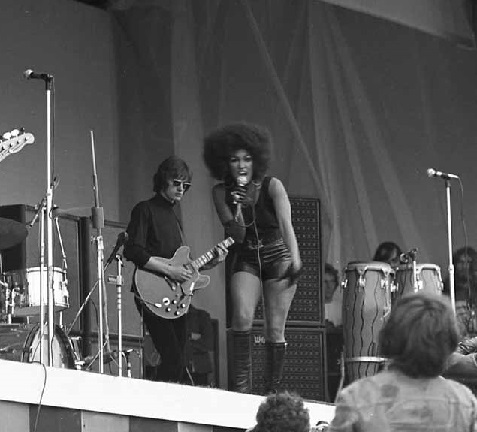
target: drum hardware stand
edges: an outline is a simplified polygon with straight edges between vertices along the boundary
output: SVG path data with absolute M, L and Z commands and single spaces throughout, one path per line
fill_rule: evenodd
M 45 319 L 45 311 L 43 293 L 44 295 L 44 280 L 43 275 L 45 271 L 45 221 L 51 218 L 46 219 L 47 214 L 46 209 L 48 198 L 48 192 L 41 200 L 36 207 L 35 215 L 27 225 L 31 229 L 39 219 L 40 222 L 39 227 L 40 251 L 40 282 L 39 286 L 40 292 L 40 322 L 43 323 Z M 48 340 L 50 341 L 48 345 L 48 366 L 53 364 L 51 349 L 54 332 L 53 322 L 54 318 L 51 320 L 53 329 L 50 334 L 50 327 L 48 324 Z M 43 363 L 44 325 L 40 325 L 39 331 L 40 343 L 39 348 L 40 362 Z M 48 187 L 53 191 L 55 190 L 59 182 L 57 177 L 56 176 Z M 51 288 L 53 288 L 53 275 L 51 274 Z M 54 296 L 52 292 L 51 296 L 53 309 Z M 50 295 L 47 294 L 47 301 L 49 306 Z M 52 249 L 53 241 L 47 243 L 52 246 L 48 249 Z M 48 271 L 47 274 L 47 287 L 50 287 L 48 280 Z M 47 319 L 50 323 L 49 313 Z M 27 317 L 27 321 L 29 324 L 29 317 Z M 52 250 L 50 254 L 54 254 Z
M 58 217 L 55 217 L 54 219 L 60 247 L 61 251 L 62 259 L 62 272 L 65 276 L 65 280 L 61 280 L 61 286 L 62 292 L 68 293 L 67 289 L 65 290 L 63 285 L 68 285 L 67 274 L 68 267 L 67 266 L 67 261 L 64 246 L 63 240 L 60 229 Z M 63 327 L 63 313 L 64 312 L 60 311 L 59 316 L 59 323 L 58 323 L 61 328 Z M 69 305 L 69 299 L 66 303 Z

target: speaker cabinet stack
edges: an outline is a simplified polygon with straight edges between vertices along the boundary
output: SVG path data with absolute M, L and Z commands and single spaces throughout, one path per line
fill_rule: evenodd
M 287 351 L 282 384 L 285 389 L 295 392 L 307 399 L 316 400 L 327 400 L 327 394 L 326 335 L 324 326 L 323 295 L 321 287 L 322 270 L 320 205 L 319 200 L 312 198 L 290 197 L 292 212 L 292 221 L 299 245 L 303 266 L 296 293 L 289 312 L 285 333 L 287 344 Z M 257 306 L 252 334 L 252 392 L 256 394 L 263 394 L 264 388 L 263 378 L 265 370 L 265 340 L 263 334 L 263 307 L 261 303 Z M 227 322 L 230 323 L 230 298 L 227 296 Z M 232 360 L 229 354 L 229 384 L 232 374 Z

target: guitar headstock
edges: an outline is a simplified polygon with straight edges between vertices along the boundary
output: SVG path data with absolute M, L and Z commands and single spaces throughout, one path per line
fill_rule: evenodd
M 12 131 L 6 132 L 1 136 L 0 141 L 0 161 L 4 160 L 8 155 L 19 152 L 24 146 L 28 144 L 32 144 L 35 140 L 33 134 L 25 132 L 26 131 L 22 128 L 18 129 L 13 129 Z

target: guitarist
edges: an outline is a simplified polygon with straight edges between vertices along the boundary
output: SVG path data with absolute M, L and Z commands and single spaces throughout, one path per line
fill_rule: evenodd
M 139 268 L 156 272 L 180 283 L 186 282 L 193 275 L 192 271 L 184 266 L 169 265 L 159 258 L 171 259 L 174 253 L 183 243 L 183 237 L 181 223 L 176 212 L 176 206 L 191 186 L 192 175 L 185 161 L 173 156 L 163 160 L 153 178 L 153 188 L 155 195 L 149 200 L 140 202 L 133 208 L 127 229 L 128 239 L 124 249 L 124 257 L 131 261 Z M 186 370 L 187 314 L 175 319 L 166 319 L 153 314 L 142 302 L 134 285 L 132 289 L 136 294 L 136 305 L 155 347 L 161 358 L 160 364 L 157 368 L 153 380 L 191 384 L 190 376 Z M 217 256 L 203 269 L 209 269 L 225 259 L 228 250 L 217 248 Z

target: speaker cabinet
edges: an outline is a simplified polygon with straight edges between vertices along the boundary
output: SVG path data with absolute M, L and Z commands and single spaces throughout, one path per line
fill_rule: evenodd
M 326 382 L 325 337 L 324 330 L 320 328 L 300 327 L 287 327 L 285 333 L 287 348 L 283 374 L 282 387 L 289 391 L 295 392 L 306 399 L 326 401 Z M 262 333 L 262 325 L 255 324 L 252 330 L 252 393 L 262 395 L 264 394 L 264 377 L 266 368 L 265 361 L 265 339 Z M 233 365 L 232 352 L 231 329 L 228 333 L 229 357 L 228 361 L 229 367 L 229 388 L 233 373 L 232 369 Z
M 312 198 L 290 197 L 292 216 L 292 221 L 299 246 L 303 266 L 302 273 L 298 282 L 297 290 L 290 308 L 288 316 L 288 323 L 295 325 L 324 324 L 324 316 L 323 295 L 321 287 L 322 273 L 321 228 L 320 203 L 318 199 Z M 226 290 L 227 326 L 230 327 L 232 310 L 229 290 Z M 226 263 L 227 284 L 229 284 L 233 263 L 233 253 L 231 253 Z M 263 320 L 263 307 L 260 301 L 254 317 L 258 320 Z
M 97 231 L 92 227 L 90 219 L 81 219 L 81 228 L 83 232 L 85 246 L 83 253 L 88 272 L 84 279 L 89 283 L 85 286 L 86 293 L 93 291 L 91 302 L 93 306 L 89 308 L 89 331 L 97 332 L 99 323 L 96 312 L 98 307 L 98 292 L 97 285 L 98 281 L 97 258 L 98 254 L 97 245 Z M 122 329 L 125 336 L 142 337 L 142 325 L 141 318 L 134 303 L 134 296 L 131 290 L 134 268 L 134 264 L 122 259 L 123 263 L 121 271 L 123 282 L 120 292 L 121 300 Z M 115 280 L 119 273 L 115 258 L 105 271 L 107 320 L 110 332 L 118 334 L 118 288 L 115 284 Z M 126 228 L 125 224 L 105 220 L 105 225 L 102 231 L 104 250 L 104 259 L 105 263 L 115 247 L 118 237 Z
M 121 310 L 122 334 L 124 339 L 133 338 L 142 339 L 142 321 L 134 302 L 134 296 L 131 290 L 134 268 L 132 263 L 122 260 L 121 274 L 122 278 L 122 286 L 118 287 L 116 283 L 119 272 L 117 259 L 114 259 L 105 272 L 105 283 L 104 298 L 105 308 L 103 318 L 103 334 L 108 330 L 111 335 L 118 335 L 119 323 L 119 310 Z M 81 218 L 80 223 L 80 229 L 83 247 L 82 252 L 82 260 L 85 264 L 83 277 L 84 283 L 83 297 L 85 298 L 92 293 L 84 309 L 82 333 L 84 339 L 83 350 L 83 355 L 93 355 L 95 350 L 94 339 L 97 335 L 99 326 L 98 253 L 98 235 L 97 230 L 93 228 L 90 218 Z M 126 225 L 110 221 L 105 221 L 105 225 L 101 232 L 104 250 L 104 262 L 106 263 L 116 244 L 118 236 L 126 229 Z

